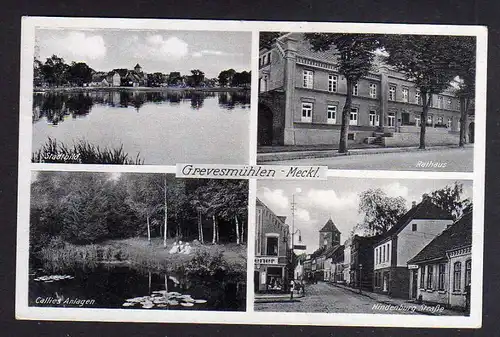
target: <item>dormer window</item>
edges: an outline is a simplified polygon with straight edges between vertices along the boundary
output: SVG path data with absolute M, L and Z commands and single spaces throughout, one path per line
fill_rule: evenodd
M 418 224 L 414 223 L 412 225 L 412 230 L 413 232 L 417 231 L 417 225 Z

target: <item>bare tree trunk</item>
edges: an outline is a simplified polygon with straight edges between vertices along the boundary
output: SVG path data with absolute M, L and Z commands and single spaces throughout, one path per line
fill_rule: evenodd
M 149 294 L 151 294 L 151 286 L 152 282 L 151 278 L 152 276 L 151 271 L 149 271 L 148 274 L 148 284 Z
M 199 233 L 200 241 L 203 245 L 204 243 L 203 231 L 203 227 L 202 220 L 201 211 L 199 211 L 199 218 L 198 222 L 199 226 Z
M 239 244 L 240 244 L 240 240 L 239 225 L 237 216 L 235 214 L 235 220 L 236 232 L 236 236 L 237 240 L 236 243 Z
M 349 77 L 346 77 L 347 81 L 347 94 L 345 104 L 343 108 L 342 115 L 342 121 L 340 135 L 340 139 L 338 153 L 347 153 L 348 151 L 347 141 L 348 135 L 351 105 L 352 102 L 353 82 Z
M 463 147 L 465 145 L 466 141 L 466 134 L 467 118 L 468 100 L 465 96 L 461 96 L 463 97 L 460 97 L 460 113 L 461 111 L 460 120 L 460 126 L 459 143 L 459 147 Z
M 245 230 L 244 226 L 242 223 L 241 230 L 241 237 L 240 242 L 243 243 L 244 243 L 244 239 L 245 235 L 244 237 L 245 233 L 244 235 Z
M 167 222 L 167 177 L 165 173 L 164 182 L 164 226 L 163 245 L 165 249 L 167 246 L 167 235 L 168 231 Z
M 219 224 L 216 218 L 216 242 L 219 243 Z
M 426 128 L 428 113 L 429 107 L 432 97 L 432 93 L 422 92 L 422 96 L 423 106 L 421 114 L 421 118 L 420 135 L 419 149 L 425 149 L 425 142 Z
M 146 215 L 147 219 L 147 233 L 148 241 L 150 244 L 151 240 L 151 236 L 150 221 L 150 217 L 149 213 Z
M 216 222 L 215 215 L 212 216 L 213 220 L 213 234 L 212 243 L 215 244 L 217 239 L 216 236 Z

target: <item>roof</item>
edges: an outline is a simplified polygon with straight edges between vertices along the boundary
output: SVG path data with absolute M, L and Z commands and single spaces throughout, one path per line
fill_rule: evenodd
M 397 223 L 383 235 L 384 239 L 392 236 L 397 234 L 407 226 L 410 221 L 417 219 L 447 220 L 452 220 L 453 218 L 451 214 L 441 208 L 437 206 L 428 198 L 424 198 L 424 200 L 414 207 L 413 207 L 401 217 Z
M 333 222 L 331 218 L 330 218 L 323 227 L 323 228 L 318 231 L 320 232 L 340 232 L 337 228 Z
M 137 63 L 134 68 L 143 68 Z
M 414 257 L 408 261 L 408 264 L 413 264 L 422 263 L 426 261 L 437 260 L 446 258 L 446 252 L 452 250 L 463 247 L 472 246 L 472 211 L 463 216 L 447 229 L 435 238 Z
M 337 254 L 338 253 L 342 253 L 344 250 L 345 246 L 343 245 L 336 245 L 336 246 L 329 248 L 324 254 L 326 258 L 330 258 Z
M 284 224 L 285 222 L 287 217 L 285 216 L 278 216 L 280 215 L 277 216 L 279 220 L 280 219 Z

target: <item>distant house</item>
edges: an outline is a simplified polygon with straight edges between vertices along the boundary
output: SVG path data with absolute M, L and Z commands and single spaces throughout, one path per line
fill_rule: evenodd
M 383 234 L 381 238 L 376 244 L 373 249 L 374 258 L 373 265 L 374 272 L 373 283 L 374 291 L 387 294 L 394 297 L 404 298 L 415 297 L 417 294 L 409 294 L 410 282 L 416 282 L 416 275 L 414 272 L 411 278 L 407 265 L 408 261 L 437 236 L 443 232 L 447 227 L 453 223 L 453 217 L 446 211 L 433 204 L 428 197 L 424 195 L 423 201 L 413 207 L 404 215 L 400 219 L 387 233 Z
M 345 284 L 350 285 L 351 281 L 350 277 L 351 257 L 351 250 L 352 238 L 348 238 L 344 243 L 344 259 L 343 274 L 344 272 L 343 279 Z
M 333 267 L 331 281 L 335 282 L 336 283 L 344 283 L 344 261 L 345 257 L 344 254 L 345 246 L 343 245 L 339 245 L 341 246 L 336 246 L 336 248 L 331 254 L 331 262 Z
M 381 236 L 364 237 L 356 235 L 351 239 L 350 252 L 350 266 L 349 270 L 350 274 L 349 281 L 352 287 L 373 291 L 374 252 L 373 246 L 380 240 Z
M 461 217 L 461 218 L 435 238 L 411 259 L 407 262 L 416 280 L 411 286 L 410 292 L 425 302 L 444 304 L 444 306 L 465 308 L 468 306 L 467 299 L 467 291 L 470 292 L 471 274 L 472 220 L 472 211 Z
M 109 72 L 106 78 L 107 80 L 111 85 L 111 86 L 116 87 L 122 86 L 122 78 L 126 76 L 128 70 L 124 69 L 114 69 L 113 71 Z
M 97 87 L 109 87 L 110 85 L 110 83 L 108 82 L 106 73 L 100 73 L 100 72 L 92 75 L 92 79 L 90 85 L 90 86 Z

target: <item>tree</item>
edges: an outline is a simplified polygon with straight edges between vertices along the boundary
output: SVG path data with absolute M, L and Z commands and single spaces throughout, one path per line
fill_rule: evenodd
M 157 187 L 160 185 L 158 181 L 159 175 L 151 174 L 127 174 L 126 179 L 128 196 L 126 201 L 129 206 L 134 209 L 140 218 L 146 219 L 146 224 L 147 236 L 149 243 L 151 240 L 151 222 L 152 218 L 164 205 L 163 192 Z
M 156 73 L 149 74 L 147 78 L 147 86 L 152 87 L 158 87 L 165 83 L 165 75 L 160 72 L 154 72 Z
M 93 69 L 90 68 L 86 63 L 82 62 L 77 63 L 73 61 L 68 68 L 68 80 L 69 82 L 78 86 L 82 86 L 86 83 L 90 83 L 92 80 Z
M 169 76 L 168 77 L 168 84 L 171 85 L 176 86 L 174 85 L 179 85 L 182 80 L 182 76 L 181 76 L 180 72 L 170 72 Z
M 426 127 L 429 107 L 432 101 L 432 95 L 440 93 L 449 86 L 451 81 L 455 76 L 450 68 L 450 63 L 454 60 L 453 37 L 449 36 L 405 35 L 388 35 L 381 38 L 384 49 L 387 53 L 386 62 L 405 74 L 408 79 L 414 82 L 416 87 L 420 90 L 422 101 L 420 140 L 420 149 L 425 149 L 425 141 Z
M 405 199 L 402 197 L 389 197 L 380 189 L 370 189 L 361 193 L 358 212 L 364 214 L 364 219 L 361 225 L 367 228 L 372 232 L 378 234 L 384 234 L 397 223 L 397 222 L 406 212 Z
M 194 87 L 199 87 L 203 81 L 205 77 L 205 73 L 198 69 L 193 69 L 195 70 L 191 70 L 191 74 L 193 74 L 189 77 L 191 77 L 192 81 Z
M 353 88 L 362 76 L 366 76 L 371 69 L 373 60 L 375 56 L 374 52 L 379 45 L 379 41 L 375 35 L 368 34 L 316 33 L 305 34 L 306 38 L 312 45 L 311 49 L 315 51 L 325 51 L 332 50 L 332 53 L 338 57 L 338 72 L 346 78 L 347 84 L 347 91 L 346 100 L 343 108 L 339 147 L 338 153 L 348 153 L 347 139 L 353 91 Z
M 432 192 L 429 196 L 432 203 L 451 214 L 456 221 L 459 218 L 472 207 L 472 203 L 470 199 L 462 199 L 463 190 L 463 186 L 460 182 L 455 181 L 453 185 L 448 185 L 441 189 Z
M 236 72 L 235 70 L 231 68 L 231 69 L 221 71 L 218 77 L 219 86 L 224 87 L 232 83 L 233 77 L 234 76 Z
M 277 38 L 284 34 L 283 33 L 277 32 L 260 32 L 259 35 L 259 49 L 266 48 L 270 48 L 275 40 Z
M 68 65 L 64 63 L 64 59 L 59 57 L 53 54 L 50 58 L 47 58 L 45 64 L 41 67 L 41 72 L 46 82 L 50 85 L 55 86 L 59 86 L 67 82 L 67 71 L 69 67 Z
M 246 71 L 242 71 L 244 72 L 236 72 L 232 77 L 231 84 L 232 85 L 230 86 L 237 87 L 250 84 L 251 82 L 251 73 Z
M 458 89 L 456 93 L 460 100 L 460 110 L 461 114 L 460 119 L 460 129 L 459 146 L 463 147 L 466 142 L 466 131 L 469 107 L 474 100 L 475 94 L 476 59 L 476 48 L 475 37 L 465 36 L 454 37 L 452 41 L 453 45 L 453 51 L 452 55 L 454 57 L 450 66 L 452 70 L 458 77 Z

